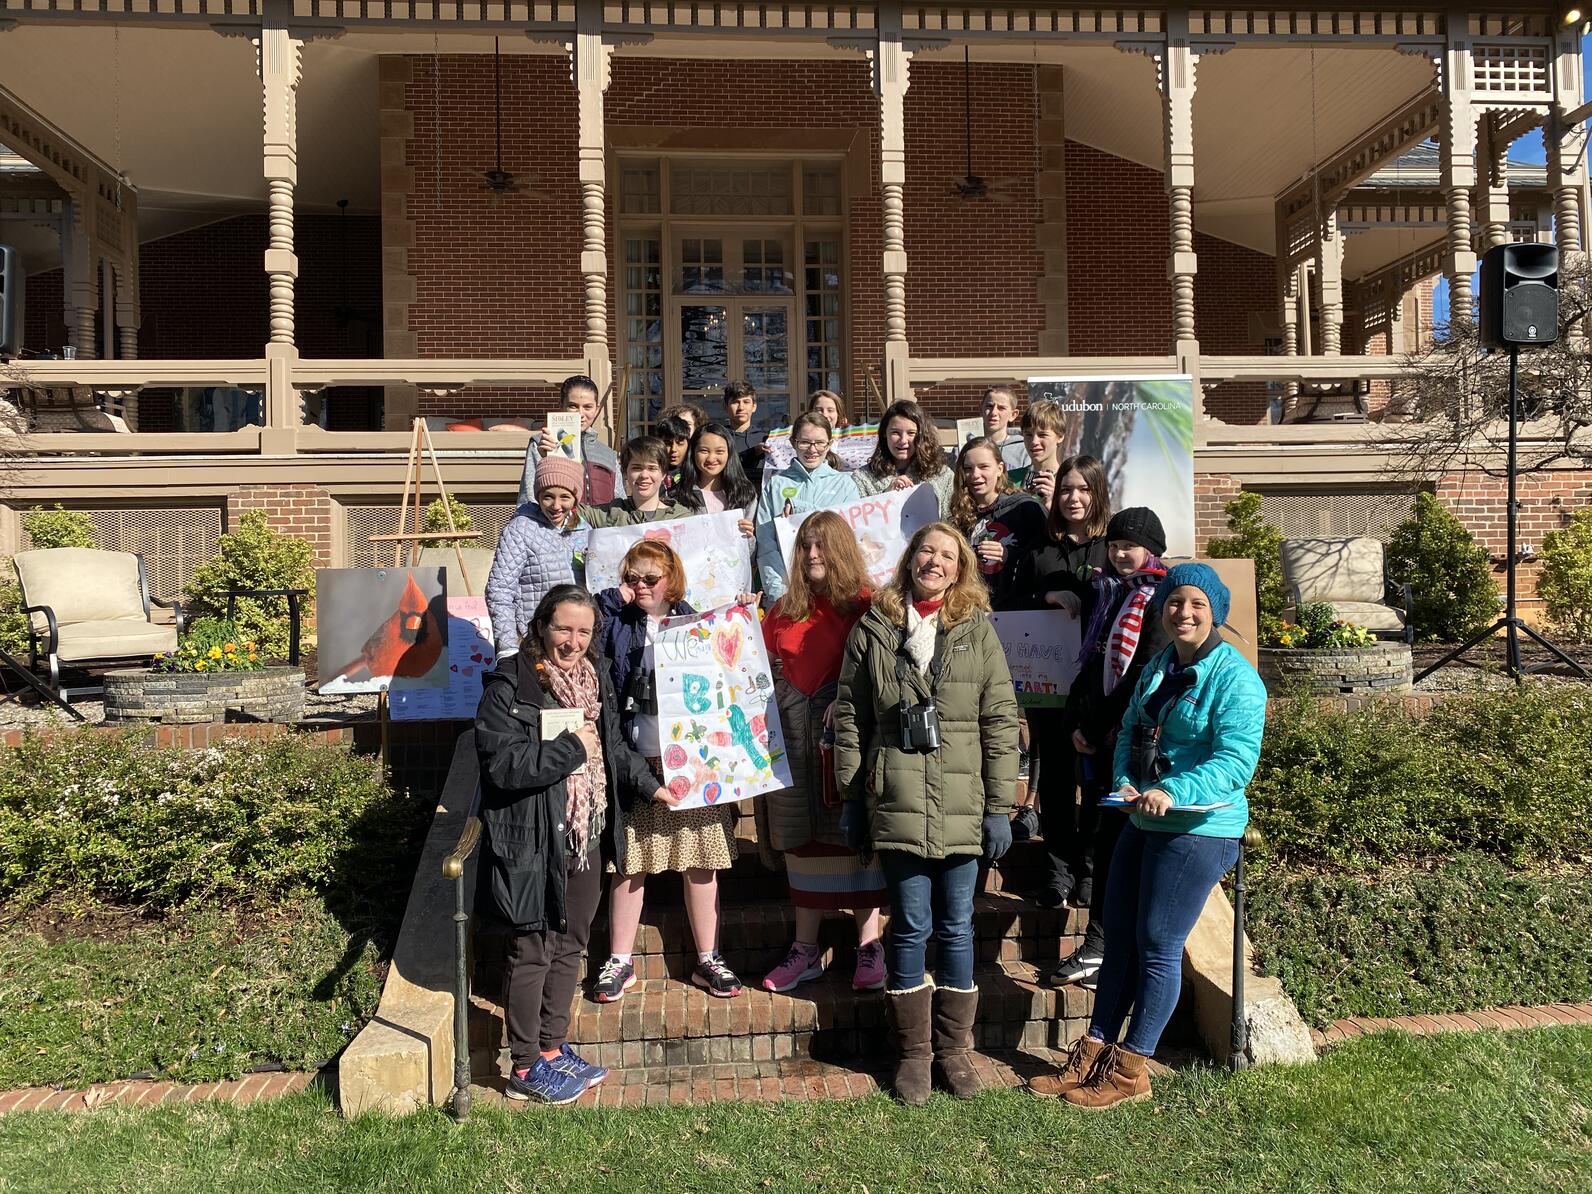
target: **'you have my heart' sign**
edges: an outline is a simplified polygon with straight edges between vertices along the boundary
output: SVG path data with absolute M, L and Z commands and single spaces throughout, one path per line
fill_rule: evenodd
M 775 702 L 771 672 L 756 612 L 747 606 L 730 603 L 700 614 L 664 619 L 654 642 L 661 751 L 665 785 L 680 801 L 676 808 L 685 809 L 733 802 L 790 786 L 791 776 Z

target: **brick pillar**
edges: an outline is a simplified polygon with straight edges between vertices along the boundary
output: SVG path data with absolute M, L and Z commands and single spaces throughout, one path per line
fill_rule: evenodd
M 1065 164 L 1064 69 L 1060 65 L 1037 66 L 1038 106 L 1035 137 L 1040 162 L 1036 183 L 1041 206 L 1041 217 L 1036 229 L 1037 246 L 1043 258 L 1043 271 L 1038 280 L 1037 297 L 1045 313 L 1044 327 L 1039 336 L 1038 351 L 1041 356 L 1066 356 L 1069 351 L 1067 301 L 1066 174 Z
M 240 487 L 227 496 L 226 527 L 233 530 L 243 514 L 255 510 L 263 510 L 273 530 L 310 542 L 314 550 L 314 562 L 319 568 L 333 564 L 333 530 L 334 506 L 326 490 L 312 484 L 281 484 Z
M 411 307 L 417 296 L 417 285 L 409 256 L 415 240 L 415 225 L 408 206 L 416 188 L 413 154 L 421 152 L 414 139 L 414 115 L 406 103 L 406 86 L 413 81 L 415 58 L 385 54 L 379 61 L 380 182 L 382 265 L 383 355 L 399 360 L 419 357 L 418 339 L 411 322 Z M 384 427 L 388 430 L 408 430 L 419 411 L 419 390 L 413 385 L 391 385 L 384 388 Z M 440 71 L 438 58 L 429 58 L 427 70 Z M 440 87 L 440 81 L 433 77 L 432 87 Z

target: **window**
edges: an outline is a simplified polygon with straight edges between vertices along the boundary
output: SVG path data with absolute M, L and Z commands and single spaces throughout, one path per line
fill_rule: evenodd
M 839 239 L 807 240 L 805 247 L 805 302 L 806 320 L 807 394 L 824 388 L 842 394 L 842 334 L 840 255 Z
M 680 162 L 671 166 L 670 212 L 683 215 L 768 216 L 792 214 L 792 178 L 789 162 L 727 163 Z
M 625 375 L 624 387 L 629 425 L 637 435 L 651 426 L 664 404 L 664 350 L 661 242 L 655 237 L 627 237 L 624 242 Z

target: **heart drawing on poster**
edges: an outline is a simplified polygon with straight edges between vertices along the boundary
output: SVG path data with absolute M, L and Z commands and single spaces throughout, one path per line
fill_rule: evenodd
M 738 625 L 726 624 L 720 626 L 713 635 L 713 653 L 716 660 L 727 669 L 735 669 L 745 645 L 745 636 L 743 628 Z

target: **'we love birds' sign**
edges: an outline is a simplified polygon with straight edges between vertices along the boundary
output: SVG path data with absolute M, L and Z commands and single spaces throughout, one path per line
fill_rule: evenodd
M 664 619 L 654 642 L 664 785 L 679 799 L 678 810 L 735 802 L 790 786 L 792 781 L 776 706 L 771 672 L 756 611 L 733 602 L 699 614 Z

